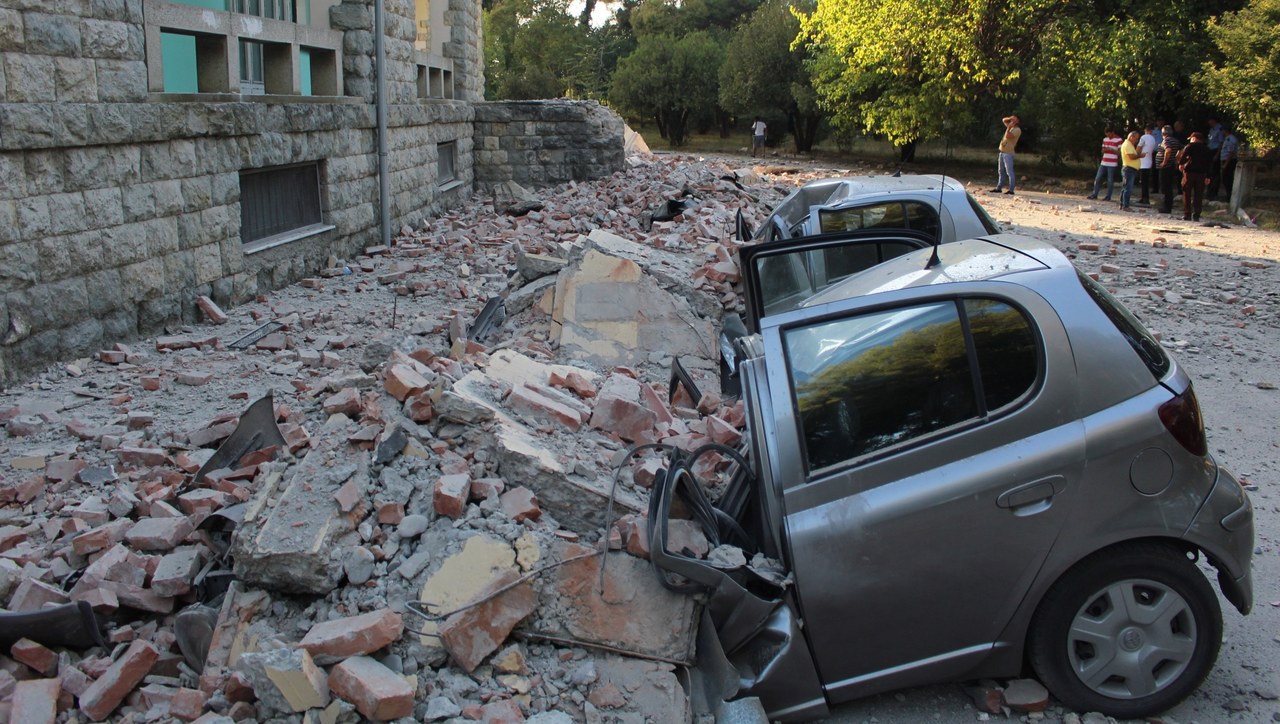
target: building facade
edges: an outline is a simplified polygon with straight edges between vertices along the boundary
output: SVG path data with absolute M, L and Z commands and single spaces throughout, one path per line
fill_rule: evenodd
M 201 294 L 229 306 L 319 270 L 331 256 L 345 258 L 380 240 L 375 0 L 0 0 L 0 374 L 6 381 L 49 361 L 74 357 L 195 317 L 194 299 Z M 387 179 L 391 230 L 464 200 L 475 190 L 477 145 L 501 149 L 507 137 L 531 134 L 555 139 L 546 147 L 488 155 L 497 167 L 480 172 L 487 183 L 518 177 L 549 183 L 610 173 L 622 165 L 621 122 L 597 105 L 552 101 L 518 115 L 519 128 L 486 122 L 477 135 L 477 108 L 483 118 L 511 117 L 500 104 L 484 104 L 479 0 L 384 0 Z

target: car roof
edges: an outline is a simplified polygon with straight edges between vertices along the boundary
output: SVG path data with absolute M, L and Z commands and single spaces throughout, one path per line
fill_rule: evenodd
M 909 288 L 954 283 L 984 281 L 1022 272 L 1045 269 L 1071 268 L 1071 262 L 1049 242 L 1015 234 L 999 234 L 936 246 L 940 263 L 932 268 L 925 267 L 933 252 L 932 248 L 921 249 L 892 259 L 853 275 L 805 301 L 801 306 L 809 307 L 850 298 Z
M 947 194 L 966 193 L 963 184 L 952 178 L 941 175 L 881 175 L 877 176 L 855 176 L 820 179 L 808 182 L 791 193 L 772 211 L 771 218 L 781 219 L 785 228 L 789 228 L 808 216 L 811 206 L 829 207 L 882 195 L 888 197 L 898 193 L 916 195 L 924 193 L 940 194 L 940 185 Z

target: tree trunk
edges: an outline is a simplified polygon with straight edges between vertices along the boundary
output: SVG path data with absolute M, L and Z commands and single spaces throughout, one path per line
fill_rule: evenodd
M 686 138 L 688 110 L 668 110 L 663 113 L 663 123 L 666 129 L 665 138 L 673 149 L 684 145 Z
M 730 137 L 732 130 L 732 116 L 721 108 L 717 107 L 715 114 L 718 126 L 720 139 L 726 139 Z
M 661 138 L 665 140 L 668 139 L 668 132 L 663 113 L 658 112 L 653 115 Z
M 794 132 L 796 153 L 810 153 L 814 144 L 821 119 L 820 116 L 801 113 L 797 110 L 788 113 L 789 120 Z

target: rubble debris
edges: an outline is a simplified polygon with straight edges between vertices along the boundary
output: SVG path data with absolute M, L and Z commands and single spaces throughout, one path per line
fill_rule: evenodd
M 277 469 L 268 475 L 251 502 L 241 526 L 237 529 L 232 550 L 236 575 L 245 582 L 284 592 L 321 594 L 332 590 L 341 577 L 341 561 L 334 556 L 333 540 L 354 529 L 359 516 L 343 512 L 334 502 L 333 495 L 348 482 L 363 496 L 369 487 L 368 454 L 354 452 L 348 440 L 356 428 L 355 423 L 343 414 L 334 414 L 311 442 L 311 449 L 300 463 L 286 470 Z
M 404 629 L 403 619 L 400 614 L 387 608 L 352 617 L 322 622 L 311 628 L 298 646 L 310 653 L 322 665 L 349 657 L 373 653 L 399 639 Z

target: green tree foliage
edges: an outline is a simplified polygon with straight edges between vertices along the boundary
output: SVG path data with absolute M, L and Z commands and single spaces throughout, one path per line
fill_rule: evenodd
M 562 97 L 602 97 L 607 84 L 608 75 L 620 54 L 631 49 L 628 40 L 620 37 L 614 25 L 596 29 L 584 25 L 568 11 L 569 0 L 497 0 L 483 14 L 487 97 L 494 99 L 529 99 Z
M 691 123 L 703 116 L 714 113 L 717 98 L 718 74 L 723 55 L 722 47 L 704 30 L 678 37 L 670 34 L 640 36 L 634 53 L 620 60 L 613 75 L 609 98 L 623 113 L 654 120 L 663 136 L 674 148 L 682 145 Z
M 1066 0 L 1027 0 L 1005 3 L 975 0 L 819 0 L 814 14 L 801 18 L 802 34 L 796 43 L 808 46 L 814 54 L 814 83 L 821 105 L 832 114 L 837 127 L 847 131 L 857 129 L 886 136 L 891 142 L 898 143 L 941 136 L 946 121 L 963 120 L 964 110 L 975 98 L 1013 95 L 1020 87 L 1027 60 L 1036 54 L 1042 33 L 1067 4 Z
M 1224 15 L 1209 26 L 1209 33 L 1222 55 L 1222 62 L 1206 62 L 1196 80 L 1208 98 L 1235 116 L 1240 129 L 1259 152 L 1266 153 L 1280 146 L 1280 0 L 1252 0 L 1241 11 Z
M 726 48 L 725 61 L 720 70 L 719 106 L 732 113 L 745 116 L 778 111 L 785 115 L 793 132 L 797 152 L 804 153 L 811 150 L 822 116 L 805 61 L 806 57 L 802 49 L 793 49 L 792 45 L 800 30 L 800 22 L 789 0 L 770 0 L 754 11 L 747 20 L 736 28 Z

